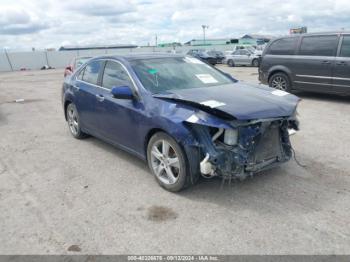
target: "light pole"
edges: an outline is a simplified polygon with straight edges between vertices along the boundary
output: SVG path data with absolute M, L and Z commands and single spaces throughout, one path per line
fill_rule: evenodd
M 205 35 L 205 30 L 209 28 L 209 26 L 207 25 L 202 25 L 203 33 L 203 41 L 205 46 L 206 42 Z
M 5 46 L 4 50 L 8 63 L 11 69 L 12 72 L 13 70 L 13 66 L 9 57 L 6 47 Z

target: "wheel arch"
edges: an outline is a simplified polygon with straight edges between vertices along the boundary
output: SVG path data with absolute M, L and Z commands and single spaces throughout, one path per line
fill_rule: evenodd
M 289 79 L 291 86 L 292 84 L 292 73 L 287 67 L 283 66 L 276 66 L 278 67 L 273 67 L 269 70 L 268 77 L 268 84 L 270 81 L 271 77 L 277 73 L 281 73 L 286 74 Z
M 163 132 L 171 136 L 171 134 L 170 134 L 163 129 L 161 128 L 153 128 L 149 130 L 145 137 L 144 142 L 144 154 L 147 161 L 147 152 L 148 144 L 153 135 L 159 132 Z

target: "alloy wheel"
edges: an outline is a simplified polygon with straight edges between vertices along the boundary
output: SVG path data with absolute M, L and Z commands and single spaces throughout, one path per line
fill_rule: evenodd
M 285 79 L 281 76 L 277 76 L 272 80 L 271 85 L 271 87 L 277 89 L 285 91 L 287 90 L 287 83 L 286 79 Z
M 151 151 L 151 160 L 152 168 L 155 174 L 159 180 L 163 183 L 167 185 L 175 184 L 178 181 L 181 167 L 180 166 L 180 162 L 177 154 L 175 150 L 168 141 L 164 140 L 159 140 L 153 144 Z
M 67 118 L 69 127 L 72 134 L 76 136 L 77 135 L 79 131 L 79 127 L 78 118 L 76 110 L 74 106 L 69 105 L 67 111 Z

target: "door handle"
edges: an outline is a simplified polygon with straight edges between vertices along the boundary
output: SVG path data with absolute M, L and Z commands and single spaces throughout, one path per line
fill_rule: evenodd
M 331 64 L 331 62 L 326 60 L 327 61 L 322 61 L 322 64 Z
M 97 100 L 100 102 L 103 102 L 105 98 L 104 97 L 103 95 L 98 94 L 96 95 L 95 95 Z
M 337 62 L 336 65 L 340 65 L 344 66 L 348 64 L 344 61 L 339 61 L 341 62 Z

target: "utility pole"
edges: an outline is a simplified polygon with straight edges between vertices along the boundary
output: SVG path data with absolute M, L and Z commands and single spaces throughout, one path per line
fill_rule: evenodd
M 12 72 L 13 70 L 13 66 L 10 59 L 6 48 L 4 48 L 4 51 L 9 64 L 11 69 Z
M 209 28 L 209 26 L 207 25 L 202 25 L 203 33 L 203 38 L 204 46 L 206 44 L 205 31 L 205 30 Z
M 156 33 L 155 38 L 155 46 L 157 47 L 158 42 L 158 38 Z

